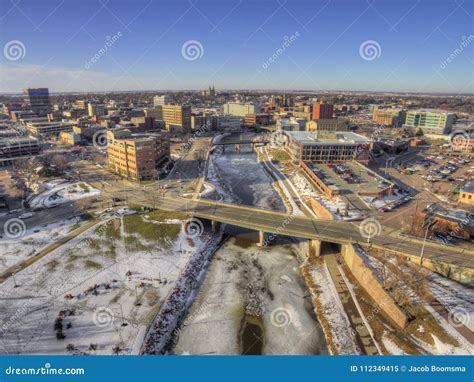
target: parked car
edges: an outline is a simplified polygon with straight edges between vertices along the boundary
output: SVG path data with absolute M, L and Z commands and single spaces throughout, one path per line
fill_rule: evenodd
M 33 217 L 35 215 L 34 212 L 26 212 L 28 213 L 24 213 L 20 215 L 19 216 L 20 219 L 25 219 Z

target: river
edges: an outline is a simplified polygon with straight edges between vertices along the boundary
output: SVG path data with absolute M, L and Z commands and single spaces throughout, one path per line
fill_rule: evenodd
M 327 354 L 327 347 L 323 333 L 312 306 L 310 295 L 299 269 L 301 260 L 306 250 L 306 243 L 289 238 L 277 237 L 268 248 L 262 249 L 256 245 L 256 234 L 236 227 L 226 226 L 228 239 L 215 253 L 204 281 L 176 336 L 173 352 L 177 354 Z M 251 151 L 249 146 L 243 146 L 238 154 L 229 146 L 223 154 L 219 149 L 211 156 L 207 180 L 215 185 L 218 193 L 208 197 L 240 204 L 245 204 L 273 210 L 285 211 L 285 207 L 277 192 L 272 186 L 272 180 Z

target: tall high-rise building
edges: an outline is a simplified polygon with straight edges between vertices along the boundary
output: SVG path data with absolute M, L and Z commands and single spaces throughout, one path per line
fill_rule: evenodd
M 161 106 L 162 110 L 162 117 L 166 127 L 167 131 L 178 132 L 189 132 L 191 129 L 191 106 L 181 105 L 166 105 Z
M 38 114 L 45 115 L 51 111 L 51 106 L 48 88 L 27 88 L 23 90 L 25 100 L 34 112 Z
M 105 110 L 105 106 L 102 104 L 89 103 L 88 106 L 88 115 L 92 117 L 93 116 L 102 116 L 106 114 Z
M 151 117 L 155 119 L 156 120 L 163 120 L 163 118 L 162 107 L 156 107 L 152 108 L 145 108 L 144 111 L 145 117 Z
M 322 119 L 329 119 L 333 118 L 333 105 L 322 101 L 321 102 L 313 104 L 312 107 L 312 118 L 313 120 Z
M 167 95 L 158 96 L 158 95 L 154 97 L 153 98 L 153 103 L 154 107 L 166 105 L 171 103 L 171 97 Z

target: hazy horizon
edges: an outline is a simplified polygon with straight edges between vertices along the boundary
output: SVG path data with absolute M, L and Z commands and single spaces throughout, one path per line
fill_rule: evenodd
M 329 91 L 474 94 L 472 80 L 474 58 L 472 24 L 472 9 L 469 4 L 452 1 L 426 1 L 414 0 L 392 1 L 297 1 L 293 2 L 273 1 L 154 1 L 147 0 L 112 2 L 47 0 L 40 2 L 29 0 L 18 3 L 0 0 L 0 29 L 3 52 L 0 59 L 0 93 L 17 93 L 26 87 L 48 87 L 51 92 L 145 91 L 150 89 L 201 90 L 213 83 L 217 89 L 250 89 L 320 91 Z

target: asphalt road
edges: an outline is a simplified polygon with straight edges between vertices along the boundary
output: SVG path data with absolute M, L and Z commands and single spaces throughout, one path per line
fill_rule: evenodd
M 250 229 L 261 230 L 269 233 L 276 232 L 283 235 L 309 239 L 315 239 L 342 244 L 350 242 L 366 245 L 369 240 L 361 234 L 360 223 L 340 221 L 332 221 L 313 219 L 249 207 L 228 204 L 203 200 L 194 200 L 182 198 L 177 196 L 171 197 L 157 197 L 152 190 L 136 192 L 133 198 L 134 202 L 146 206 L 168 210 L 184 212 L 190 215 Z M 474 255 L 461 249 L 427 242 L 424 251 L 424 257 L 430 259 L 471 268 L 474 268 Z M 380 233 L 370 239 L 371 246 L 398 251 L 416 256 L 420 255 L 422 248 L 422 242 L 405 238 L 390 236 L 390 230 L 380 226 Z

